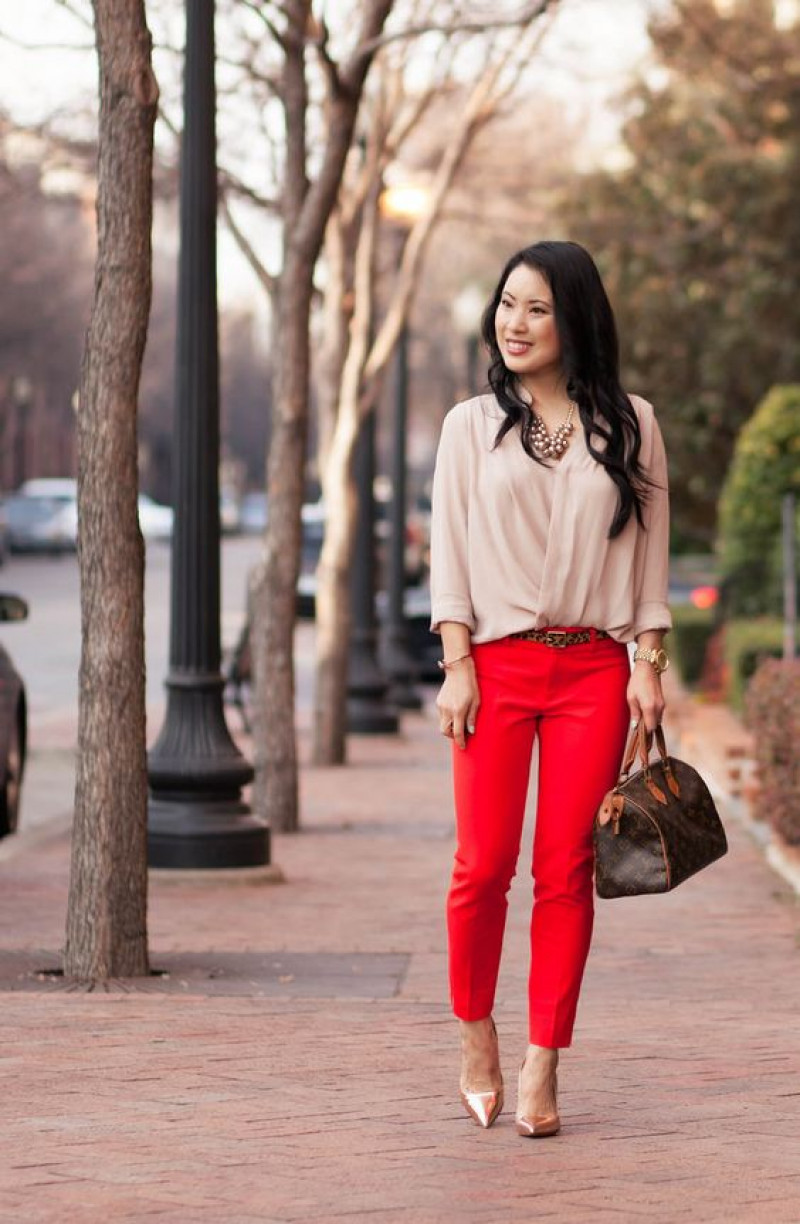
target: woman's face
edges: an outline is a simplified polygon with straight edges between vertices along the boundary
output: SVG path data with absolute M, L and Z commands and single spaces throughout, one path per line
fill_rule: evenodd
M 527 375 L 537 375 L 561 368 L 561 347 L 555 321 L 552 293 L 547 281 L 537 269 L 521 264 L 508 275 L 495 316 L 495 327 L 497 343 L 506 367 L 522 379 Z

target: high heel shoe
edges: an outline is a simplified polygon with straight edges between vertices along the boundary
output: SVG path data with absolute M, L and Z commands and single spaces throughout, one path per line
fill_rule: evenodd
M 491 1127 L 502 1110 L 504 1102 L 504 1088 L 501 1074 L 499 1088 L 480 1091 L 472 1091 L 460 1087 L 460 1099 L 465 1109 L 476 1124 L 485 1129 Z M 496 1047 L 497 1041 L 497 1032 L 492 1019 L 491 1024 L 491 1031 Z
M 561 1125 L 558 1111 L 547 1114 L 524 1115 L 519 1105 L 515 1117 L 517 1132 L 521 1137 L 548 1137 L 557 1134 Z M 519 1071 L 518 1086 L 518 1103 L 521 1097 L 522 1075 L 524 1065 L 524 1059 Z M 556 1075 L 553 1071 L 554 1094 L 556 1090 Z
M 480 1092 L 474 1092 L 460 1091 L 460 1098 L 465 1108 L 477 1125 L 487 1129 L 491 1127 L 502 1110 L 504 1102 L 504 1094 L 502 1086 L 499 1090 Z

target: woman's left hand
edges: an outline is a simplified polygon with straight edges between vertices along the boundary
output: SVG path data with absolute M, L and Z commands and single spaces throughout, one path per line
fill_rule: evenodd
M 649 662 L 643 660 L 634 664 L 633 670 L 627 689 L 627 697 L 632 719 L 638 722 L 644 719 L 646 731 L 653 731 L 661 723 L 665 707 L 665 702 L 662 690 L 661 677 Z

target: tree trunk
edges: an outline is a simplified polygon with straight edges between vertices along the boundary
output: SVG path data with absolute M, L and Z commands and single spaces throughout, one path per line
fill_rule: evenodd
M 256 679 L 254 713 L 254 764 L 256 771 L 254 810 L 267 816 L 273 829 L 296 831 L 299 823 L 297 757 L 294 722 L 295 696 L 293 643 L 301 546 L 301 513 L 303 501 L 308 417 L 307 408 L 309 372 L 309 319 L 311 295 L 311 270 L 290 255 L 281 282 L 277 327 L 278 363 L 268 466 L 269 512 L 263 559 L 254 576 L 251 594 L 254 621 L 253 640 L 253 664 Z
M 64 968 L 67 975 L 86 981 L 147 974 L 147 798 L 145 741 L 144 556 L 137 511 L 137 399 L 151 300 L 152 154 L 158 90 L 151 64 L 151 41 L 142 0 L 93 0 L 100 78 L 98 194 L 98 245 L 94 300 L 84 353 L 78 417 L 78 490 L 82 636 L 79 701 L 78 761 Z
M 274 425 L 267 468 L 269 511 L 263 559 L 252 585 L 255 690 L 254 763 L 257 771 L 253 806 L 276 830 L 293 831 L 299 827 L 297 749 L 295 738 L 293 640 L 302 533 L 301 518 L 305 471 L 309 389 L 309 323 L 313 273 L 329 218 L 334 209 L 366 77 L 393 0 L 364 0 L 359 38 L 352 58 L 336 73 L 336 85 L 329 101 L 327 143 L 316 179 L 308 181 L 306 131 L 308 98 L 305 74 L 305 49 L 311 14 L 310 0 L 286 0 L 284 7 L 289 27 L 284 39 L 282 98 L 286 120 L 286 165 L 284 191 L 284 261 L 278 290 L 277 361 Z
M 358 404 L 351 404 L 348 412 L 340 402 L 340 418 L 323 476 L 323 490 L 327 513 L 325 539 L 317 574 L 316 615 L 316 676 L 312 759 L 315 765 L 344 764 L 346 759 L 346 705 L 351 624 L 350 568 L 353 556 L 358 514 L 358 497 L 353 474 L 353 456 L 358 433 Z M 345 431 L 345 419 L 350 427 Z
M 324 765 L 344 763 L 346 754 L 346 707 L 351 613 L 349 570 L 354 551 L 358 509 L 358 497 L 353 474 L 353 459 L 360 426 L 360 399 L 364 366 L 368 356 L 374 306 L 374 267 L 382 180 L 377 175 L 364 206 L 354 255 L 352 285 L 354 304 L 346 356 L 341 366 L 335 427 L 322 473 L 322 484 L 326 507 L 326 533 L 318 571 L 316 672 L 313 763 Z

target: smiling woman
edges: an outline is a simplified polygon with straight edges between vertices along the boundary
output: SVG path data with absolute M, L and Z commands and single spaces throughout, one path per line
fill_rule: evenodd
M 593 917 L 593 819 L 603 797 L 617 777 L 630 715 L 655 728 L 663 713 L 661 640 L 672 621 L 667 607 L 668 519 L 665 455 L 653 411 L 647 401 L 627 395 L 619 383 L 616 327 L 608 299 L 591 256 L 574 242 L 540 242 L 517 253 L 504 267 L 483 319 L 491 392 L 457 405 L 445 419 L 435 470 L 431 549 L 432 628 L 442 635 L 444 682 L 437 701 L 441 731 L 452 740 L 458 843 L 447 907 L 452 1005 L 462 1027 L 461 1101 L 477 1123 L 490 1127 L 503 1105 L 503 1083 L 492 1015 L 510 882 L 516 868 L 534 739 L 539 736 L 539 787 L 534 845 L 528 1050 L 520 1073 L 517 1127 L 523 1137 L 553 1135 L 560 1127 L 556 1096 L 557 1051 L 571 1042 Z M 632 676 L 626 642 L 638 643 Z

